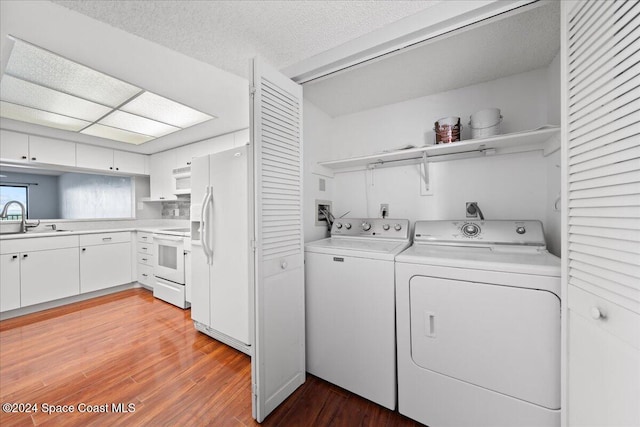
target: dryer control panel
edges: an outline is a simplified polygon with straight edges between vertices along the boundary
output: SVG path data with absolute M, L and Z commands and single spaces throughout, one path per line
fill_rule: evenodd
M 405 219 L 357 218 L 339 218 L 334 221 L 331 232 L 332 236 L 384 238 L 408 240 L 410 234 L 410 227 L 409 220 Z
M 476 245 L 492 246 L 507 245 L 532 246 L 542 248 L 546 247 L 546 243 L 541 222 L 536 220 L 498 220 L 468 221 L 462 220 L 444 221 L 439 220 L 435 221 L 419 221 L 415 222 L 414 242 L 420 244 L 453 245 L 467 246 Z

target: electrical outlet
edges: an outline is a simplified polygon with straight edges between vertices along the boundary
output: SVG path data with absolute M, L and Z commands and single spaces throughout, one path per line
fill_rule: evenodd
M 466 217 L 469 218 L 477 218 L 478 216 L 478 212 L 476 206 L 477 206 L 477 202 L 466 202 Z
M 380 218 L 388 218 L 389 216 L 389 204 L 380 204 L 380 208 L 379 215 Z

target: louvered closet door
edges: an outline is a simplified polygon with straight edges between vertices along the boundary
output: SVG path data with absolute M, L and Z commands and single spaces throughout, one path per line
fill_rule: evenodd
M 252 122 L 254 148 L 255 216 L 256 249 L 255 254 L 255 344 L 252 366 L 254 389 L 254 416 L 259 423 L 305 381 L 304 252 L 303 248 L 302 209 L 302 88 L 275 70 L 254 59 Z
M 563 5 L 566 106 L 566 140 L 565 155 L 567 210 L 565 245 L 568 314 L 567 377 L 567 418 L 569 426 L 588 425 L 616 426 L 640 424 L 640 287 L 640 1 L 581 1 Z

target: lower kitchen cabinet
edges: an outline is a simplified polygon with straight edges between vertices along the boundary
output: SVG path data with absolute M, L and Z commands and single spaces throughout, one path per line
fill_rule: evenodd
M 23 307 L 80 294 L 79 272 L 79 251 L 77 247 L 20 253 L 20 300 Z
M 99 234 L 81 236 L 80 242 L 81 246 L 80 253 L 80 292 L 85 293 L 120 285 L 132 282 L 132 263 L 130 233 L 121 233 Z
M 0 312 L 16 309 L 20 307 L 20 264 L 19 253 L 11 254 L 0 255 Z

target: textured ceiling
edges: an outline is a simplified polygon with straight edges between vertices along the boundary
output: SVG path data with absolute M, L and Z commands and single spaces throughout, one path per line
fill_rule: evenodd
M 249 58 L 259 55 L 274 67 L 280 69 L 327 50 L 427 8 L 437 1 L 229 1 L 127 1 L 54 0 L 53 2 L 113 26 L 243 77 L 248 78 Z

